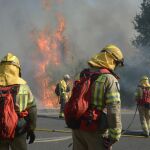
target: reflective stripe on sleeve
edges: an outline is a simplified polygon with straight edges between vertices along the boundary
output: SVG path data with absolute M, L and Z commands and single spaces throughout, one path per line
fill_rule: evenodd
M 108 104 L 114 102 L 119 102 L 120 100 L 120 93 L 118 92 L 114 92 L 112 93 L 108 93 L 106 96 L 107 100 L 106 98 L 106 104 Z
M 20 113 L 23 109 L 23 100 L 22 95 L 17 96 L 19 97 L 19 103 L 20 101 L 19 105 Z
M 117 140 L 119 140 L 121 136 L 121 129 L 115 128 L 113 129 L 109 129 L 109 132 L 108 133 L 111 138 Z
M 20 112 L 26 109 L 27 107 L 28 99 L 28 95 L 26 94 L 20 94 L 19 96 L 20 102 L 19 107 L 20 105 Z
M 28 101 L 28 95 L 26 93 L 25 98 L 25 104 L 24 107 L 25 105 L 24 109 L 26 109 Z

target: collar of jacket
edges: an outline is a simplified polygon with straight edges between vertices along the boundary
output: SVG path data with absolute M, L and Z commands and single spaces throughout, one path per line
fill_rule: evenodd
M 103 69 L 104 69 L 104 74 L 106 72 L 107 74 L 107 70 L 110 74 L 112 74 L 118 81 L 120 78 L 114 71 L 107 68 L 101 67 L 100 68 L 94 67 L 90 67 L 91 70 L 96 71 Z

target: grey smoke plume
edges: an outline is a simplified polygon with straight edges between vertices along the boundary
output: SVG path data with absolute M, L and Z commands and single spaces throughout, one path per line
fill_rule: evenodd
M 1 51 L 0 57 L 3 57 L 7 52 L 11 52 L 17 55 L 21 60 L 22 66 L 23 76 L 34 91 L 35 87 L 33 67 L 34 68 L 36 67 L 33 65 L 31 53 L 37 53 L 36 47 L 30 37 L 31 31 L 35 28 L 41 30 L 47 25 L 50 24 L 51 28 L 55 28 L 56 24 L 55 13 L 62 13 L 65 18 L 66 22 L 66 28 L 64 34 L 69 44 L 68 48 L 71 53 L 70 63 L 71 65 L 67 64 L 64 68 L 59 69 L 56 74 L 59 75 L 57 78 L 61 78 L 64 73 L 72 73 L 72 75 L 78 71 L 83 67 L 86 66 L 86 61 L 94 54 L 101 50 L 106 44 L 113 43 L 117 45 L 122 49 L 125 56 L 125 62 L 126 66 L 122 70 L 121 68 L 119 72 L 121 76 L 121 83 L 123 102 L 124 105 L 133 106 L 133 93 L 135 89 L 139 79 L 141 75 L 149 73 L 148 68 L 144 68 L 143 66 L 148 60 L 145 61 L 145 56 L 139 51 L 141 50 L 136 49 L 131 45 L 131 41 L 134 37 L 135 33 L 132 22 L 134 17 L 139 11 L 141 0 L 125 0 L 127 1 L 119 0 L 63 0 L 63 3 L 59 4 L 54 1 L 56 0 L 50 0 L 52 5 L 50 11 L 50 12 L 44 10 L 42 4 L 42 0 L 27 0 L 23 1 L 17 0 L 0 0 L 0 53 Z M 149 67 L 149 64 L 146 66 Z

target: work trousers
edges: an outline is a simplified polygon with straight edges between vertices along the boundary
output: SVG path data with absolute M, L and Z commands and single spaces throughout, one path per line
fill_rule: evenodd
M 72 131 L 73 143 L 73 150 L 106 150 L 103 145 L 103 143 L 102 134 L 98 131 L 94 132 L 90 132 L 79 130 L 74 130 Z
M 4 140 L 0 140 L 0 150 L 27 150 L 26 135 L 27 134 L 21 134 L 23 135 L 19 135 L 14 138 L 13 141 Z
M 141 125 L 144 132 L 144 134 L 149 135 L 150 129 L 150 109 L 146 108 L 143 106 L 138 106 L 139 113 Z
M 63 114 L 64 112 L 65 102 L 66 102 L 64 98 L 60 98 L 60 114 Z

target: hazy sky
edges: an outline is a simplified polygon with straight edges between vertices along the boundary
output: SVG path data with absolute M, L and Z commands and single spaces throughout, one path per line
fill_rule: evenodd
M 68 39 L 68 41 L 74 45 L 76 51 L 86 51 L 84 55 L 90 56 L 93 52 L 96 52 L 108 43 L 116 43 L 122 48 L 125 53 L 131 52 L 132 55 L 132 50 L 130 46 L 130 41 L 131 41 L 135 31 L 133 29 L 132 21 L 135 14 L 139 12 L 140 0 L 125 0 L 127 1 L 119 0 L 75 0 L 63 0 L 63 4 L 58 4 L 54 1 L 48 0 L 53 2 L 51 2 L 51 12 L 44 11 L 42 4 L 42 0 L 27 0 L 23 1 L 17 0 L 0 0 L 0 18 L 1 22 L 0 27 L 0 49 L 2 57 L 8 51 L 16 52 L 14 53 L 23 59 L 23 55 L 31 52 L 34 48 L 30 39 L 29 34 L 33 28 L 43 29 L 48 23 L 53 25 L 55 21 L 56 23 L 55 14 L 61 11 L 66 19 L 66 30 L 65 34 Z
M 138 65 L 142 63 L 145 58 L 141 57 L 140 50 L 135 49 L 131 44 L 132 40 L 136 34 L 132 22 L 134 17 L 140 10 L 140 6 L 141 0 L 62 0 L 64 3 L 59 4 L 54 0 L 48 0 L 51 4 L 50 12 L 43 9 L 42 0 L 0 0 L 0 55 L 0 59 L 8 52 L 12 52 L 18 56 L 21 60 L 23 68 L 23 77 L 33 86 L 31 79 L 35 75 L 31 74 L 32 70 L 32 59 L 31 54 L 37 52 L 36 47 L 30 37 L 31 31 L 35 28 L 40 30 L 44 29 L 48 25 L 50 25 L 52 29 L 55 28 L 57 20 L 56 19 L 56 14 L 60 13 L 65 17 L 66 26 L 64 34 L 68 41 L 70 50 L 73 54 L 76 60 L 81 60 L 84 58 L 89 58 L 89 57 L 103 48 L 106 44 L 111 43 L 117 44 L 123 51 L 127 65 L 130 67 Z M 140 76 L 135 76 L 136 79 Z M 126 77 L 125 79 L 122 81 L 126 81 Z

